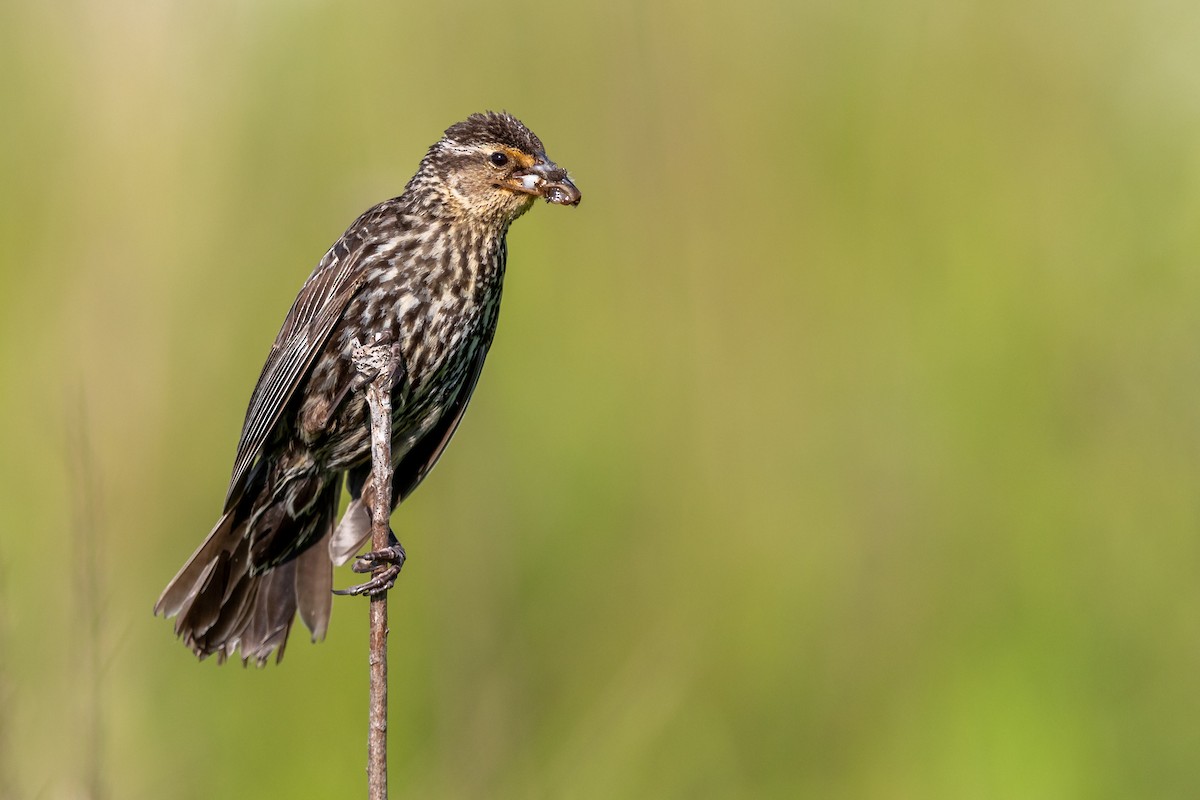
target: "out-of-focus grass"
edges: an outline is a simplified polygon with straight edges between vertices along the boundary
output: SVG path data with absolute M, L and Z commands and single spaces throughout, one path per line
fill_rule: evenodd
M 749 3 L 585 4 L 164 3 L 8 4 L 0 8 L 0 236 L 0 379 L 3 592 L 6 780 L 22 796 L 69 797 L 80 788 L 86 680 L 74 632 L 67 435 L 81 395 L 99 490 L 102 644 L 103 778 L 113 798 L 351 796 L 362 791 L 366 609 L 338 599 L 329 640 L 317 648 L 295 635 L 283 667 L 257 671 L 195 663 L 149 610 L 160 588 L 215 519 L 246 399 L 272 336 L 310 266 L 362 208 L 399 192 L 424 149 L 446 125 L 477 109 L 506 107 L 525 119 L 578 179 L 586 200 L 577 211 L 539 207 L 514 229 L 502 327 L 470 415 L 437 472 L 395 518 L 412 558 L 392 601 L 392 776 L 397 797 L 714 797 L 937 798 L 1194 797 L 1199 790 L 1200 346 L 1200 13 L 1188 3 Z

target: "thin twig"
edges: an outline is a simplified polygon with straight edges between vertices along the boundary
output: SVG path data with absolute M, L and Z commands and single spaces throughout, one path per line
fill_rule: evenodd
M 82 738 L 78 767 L 83 790 L 90 800 L 102 800 L 108 796 L 103 778 L 104 736 L 102 659 L 104 610 L 102 581 L 106 573 L 101 561 L 104 545 L 99 473 L 90 439 L 85 397 L 80 393 L 77 412 L 67 422 L 67 445 L 71 484 L 74 579 L 74 617 L 78 627 L 74 639 L 76 644 L 72 684 L 79 693 L 79 734 Z
M 6 565 L 1 551 L 0 554 L 0 797 L 16 797 L 15 783 L 10 771 L 13 767 L 10 757 L 12 698 L 8 676 L 6 656 L 12 651 L 8 641 L 8 614 L 9 604 L 6 589 Z
M 389 527 L 392 475 L 391 452 L 391 391 L 394 360 L 391 348 L 376 347 L 371 355 L 378 370 L 368 386 L 366 396 L 371 418 L 372 483 L 374 492 L 371 498 L 372 550 L 379 551 L 389 547 Z M 369 652 L 370 684 L 368 747 L 368 800 L 387 800 L 387 593 L 383 592 L 370 598 L 370 648 Z

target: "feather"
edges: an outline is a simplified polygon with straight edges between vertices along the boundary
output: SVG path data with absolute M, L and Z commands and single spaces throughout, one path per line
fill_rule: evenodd
M 341 520 L 329 541 L 328 552 L 333 565 L 341 566 L 348 562 L 364 545 L 371 533 L 371 522 L 369 512 L 360 499 L 353 499 L 348 505 Z
M 258 667 L 264 665 L 273 651 L 277 649 L 276 661 L 282 660 L 287 637 L 296 613 L 296 597 L 294 587 L 296 564 L 295 559 L 252 579 L 259 582 L 253 610 L 238 643 L 244 664 L 253 660 Z
M 364 248 L 353 226 L 326 255 L 303 286 L 278 335 L 251 397 L 239 442 L 226 502 L 227 509 L 236 501 L 244 487 L 247 472 L 261 453 L 263 446 L 312 363 L 321 352 L 333 328 L 364 280 L 360 267 Z M 347 242 L 357 242 L 353 250 Z
M 217 554 L 223 550 L 232 550 L 235 543 L 233 535 L 233 511 L 226 511 L 206 538 L 167 586 L 158 599 L 154 608 L 154 614 L 163 614 L 167 619 L 177 614 L 192 599 L 213 566 Z
M 297 557 L 294 588 L 297 605 L 301 619 L 310 631 L 314 642 L 322 640 L 326 634 L 332 607 L 333 565 L 330 559 L 329 548 L 341 486 L 341 480 L 332 483 L 321 502 L 323 506 L 316 528 L 320 538 Z

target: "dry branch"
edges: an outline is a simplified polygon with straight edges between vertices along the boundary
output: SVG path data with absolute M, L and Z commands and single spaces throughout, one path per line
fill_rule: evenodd
M 389 527 L 392 474 L 391 451 L 391 392 L 395 355 L 391 346 L 362 347 L 355 355 L 356 366 L 364 377 L 370 377 L 366 397 L 370 412 L 371 430 L 372 488 L 370 511 L 372 527 L 372 551 L 381 551 L 389 546 Z M 370 647 L 369 652 L 370 686 L 368 744 L 368 800 L 387 800 L 387 593 L 383 592 L 370 597 Z

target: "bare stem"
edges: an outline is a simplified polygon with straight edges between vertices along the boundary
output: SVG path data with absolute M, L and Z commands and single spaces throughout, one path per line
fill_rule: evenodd
M 376 362 L 379 368 L 368 387 L 366 395 L 371 417 L 372 482 L 374 490 L 370 511 L 372 524 L 372 549 L 378 551 L 389 547 L 389 527 L 392 475 L 391 452 L 391 394 L 393 359 L 390 349 L 379 348 L 372 354 L 383 363 Z M 370 598 L 370 648 L 369 652 L 370 686 L 368 744 L 368 800 L 387 800 L 387 596 L 385 591 Z
M 79 734 L 81 747 L 77 761 L 83 791 L 90 800 L 102 800 L 108 796 L 103 779 L 104 749 L 104 698 L 102 669 L 103 623 L 105 619 L 102 580 L 106 574 L 101 556 L 104 551 L 102 511 L 98 469 L 89 435 L 86 398 L 82 392 L 78 399 L 78 409 L 67 424 L 67 457 L 70 463 L 73 547 L 75 619 L 79 627 L 75 637 L 75 654 L 72 683 L 79 695 Z

